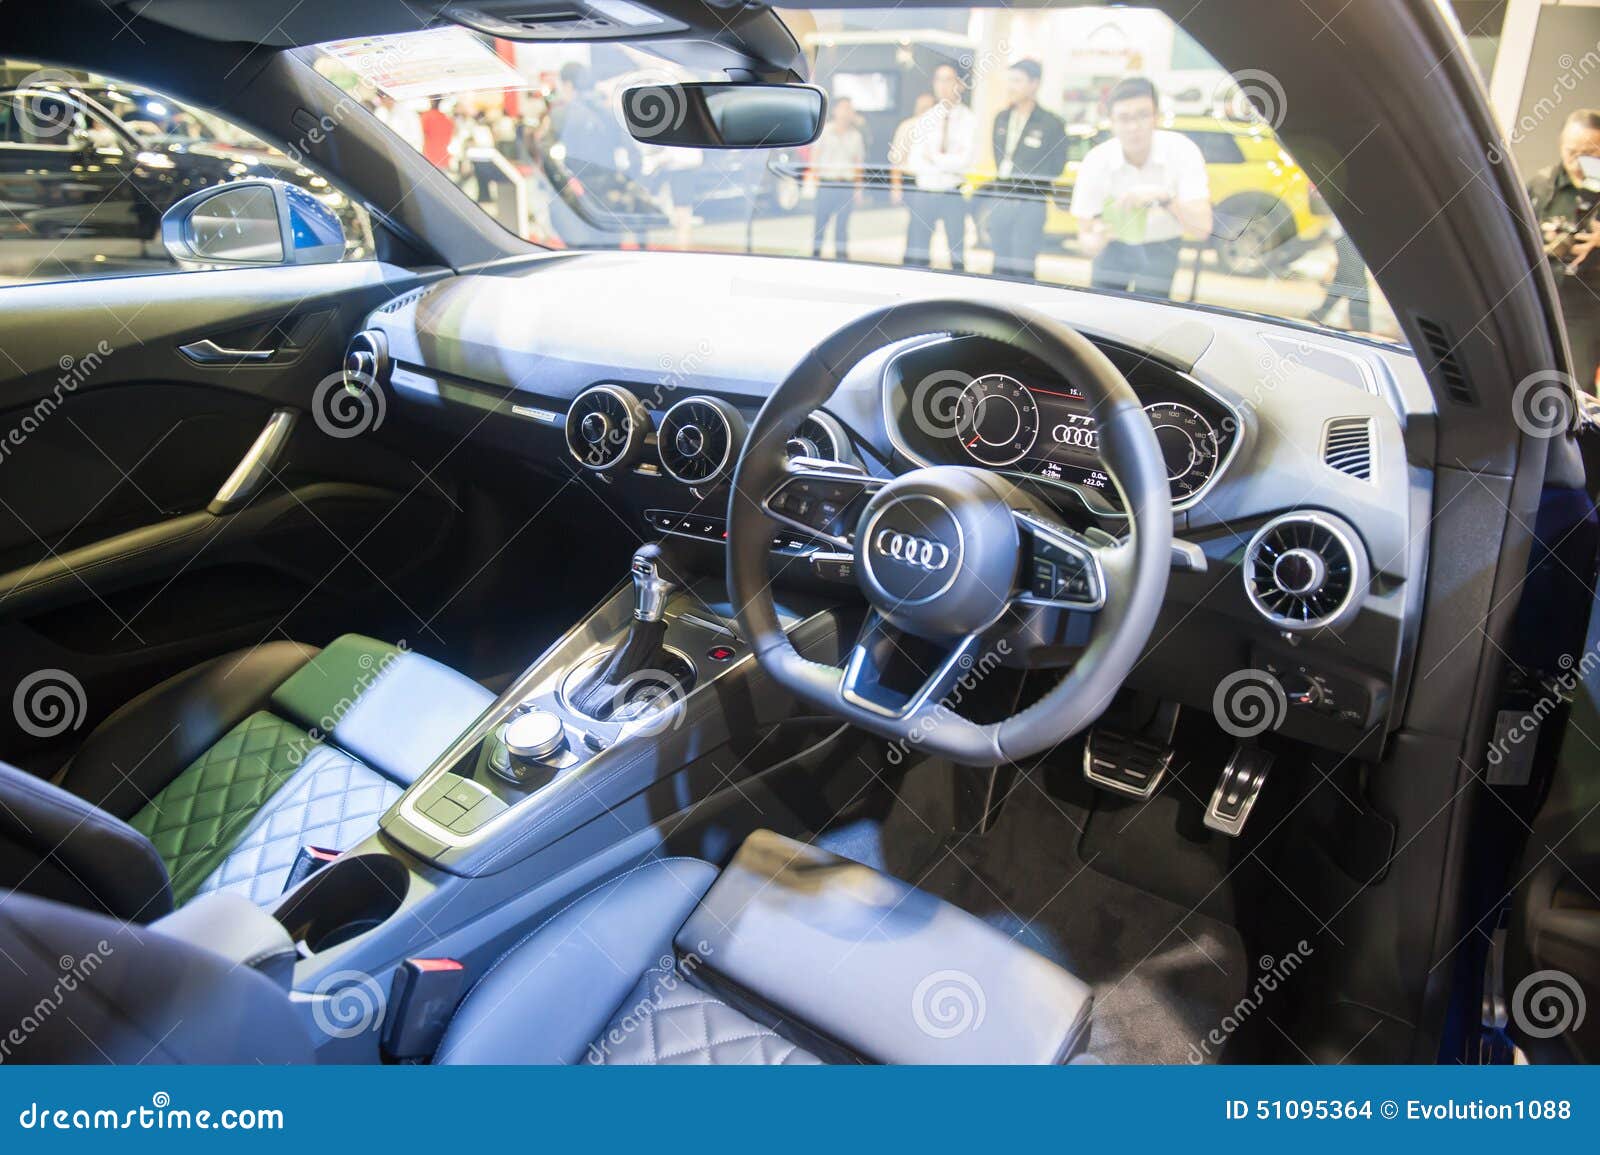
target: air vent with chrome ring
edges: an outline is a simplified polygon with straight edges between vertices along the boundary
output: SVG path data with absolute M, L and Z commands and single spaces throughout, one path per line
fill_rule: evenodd
M 390 361 L 386 334 L 382 330 L 368 329 L 357 333 L 348 343 L 342 370 L 344 387 L 353 395 L 359 395 L 386 385 L 390 374 Z
M 789 457 L 850 463 L 853 459 L 848 438 L 841 424 L 829 414 L 821 410 L 816 410 L 806 417 L 788 440 L 786 448 Z
M 1357 612 L 1370 575 L 1367 556 L 1354 529 L 1341 519 L 1322 512 L 1297 511 L 1274 518 L 1256 532 L 1246 547 L 1242 574 L 1246 591 L 1254 607 L 1276 627 L 1296 631 L 1336 628 L 1348 622 Z
M 745 437 L 746 424 L 741 414 L 730 404 L 710 396 L 694 396 L 673 404 L 663 415 L 658 432 L 657 445 L 663 471 L 681 483 L 699 486 L 715 485 L 730 475 Z
M 650 413 L 633 393 L 619 386 L 604 384 L 591 387 L 574 399 L 566 415 L 565 434 L 568 449 L 574 459 L 585 468 L 599 472 L 627 466 L 637 458 L 651 428 Z

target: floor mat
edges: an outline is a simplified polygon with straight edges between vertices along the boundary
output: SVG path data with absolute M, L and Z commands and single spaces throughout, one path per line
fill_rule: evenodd
M 1247 992 L 1251 967 L 1237 929 L 1096 871 L 1076 852 L 1085 813 L 1049 794 L 1032 781 L 1019 780 L 994 830 L 987 834 L 951 839 L 938 802 L 909 782 L 883 822 L 848 822 L 817 838 L 818 845 L 886 870 L 972 913 L 1071 971 L 1094 988 L 1095 1008 L 1088 1053 L 1106 1063 L 1178 1063 L 1215 1061 L 1218 1047 L 1205 1041 Z

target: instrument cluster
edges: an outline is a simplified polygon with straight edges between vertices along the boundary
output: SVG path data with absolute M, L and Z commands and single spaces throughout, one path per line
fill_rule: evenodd
M 890 364 L 884 389 L 888 423 L 900 450 L 917 463 L 975 465 L 1077 489 L 1089 504 L 1115 510 L 1121 502 L 1100 458 L 1099 428 L 1088 398 L 1081 390 L 1015 351 L 977 338 L 941 339 L 905 352 Z M 1139 394 L 1165 458 L 1173 505 L 1179 509 L 1195 502 L 1220 474 L 1237 442 L 1238 420 L 1231 409 L 1193 380 L 1143 357 L 1121 367 Z M 1107 349 L 1115 362 L 1120 351 Z

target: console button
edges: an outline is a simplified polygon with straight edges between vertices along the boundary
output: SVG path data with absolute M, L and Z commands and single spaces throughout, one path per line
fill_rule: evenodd
M 423 813 L 428 817 L 439 824 L 448 827 L 467 813 L 467 809 L 448 798 L 439 798 L 424 809 Z
M 476 806 L 485 796 L 484 791 L 473 783 L 464 779 L 459 779 L 457 783 L 448 790 L 444 797 L 468 810 Z

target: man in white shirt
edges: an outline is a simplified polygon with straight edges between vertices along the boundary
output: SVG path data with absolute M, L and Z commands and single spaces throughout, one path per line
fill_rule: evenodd
M 1113 87 L 1107 102 L 1113 138 L 1094 147 L 1081 163 L 1074 185 L 1072 212 L 1080 220 L 1080 244 L 1093 259 L 1091 280 L 1094 287 L 1169 298 L 1184 236 L 1198 239 L 1210 236 L 1213 223 L 1207 170 L 1200 149 L 1183 134 L 1156 129 L 1159 97 L 1151 80 L 1129 76 Z
M 936 103 L 914 125 L 906 151 L 905 167 L 913 186 L 905 198 L 909 212 L 905 265 L 928 267 L 931 260 L 931 243 L 936 225 L 943 225 L 953 270 L 964 271 L 966 204 L 961 189 L 973 160 L 977 135 L 975 114 L 962 102 L 963 84 L 954 66 L 942 63 L 935 69 L 932 80 Z

